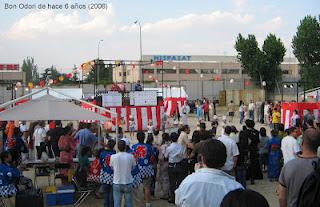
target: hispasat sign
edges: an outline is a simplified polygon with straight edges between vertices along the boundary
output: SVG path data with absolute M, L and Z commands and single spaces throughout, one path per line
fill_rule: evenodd
M 19 69 L 19 64 L 0 64 L 0 71 L 6 70 L 9 71 L 18 71 Z

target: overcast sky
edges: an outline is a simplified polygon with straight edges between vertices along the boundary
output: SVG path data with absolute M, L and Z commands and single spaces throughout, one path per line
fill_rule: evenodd
M 54 65 L 62 72 L 69 72 L 74 64 L 78 66 L 82 63 L 97 57 L 98 40 L 103 39 L 100 48 L 100 57 L 107 59 L 139 59 L 139 29 L 133 22 L 138 19 L 142 26 L 143 54 L 174 55 L 235 55 L 234 43 L 238 33 L 255 35 L 261 45 L 268 33 L 273 33 L 282 39 L 287 49 L 287 56 L 292 53 L 291 40 L 301 19 L 307 15 L 319 16 L 320 6 L 319 0 L 224 0 L 117 0 L 96 0 L 92 2 L 108 2 L 107 10 L 43 10 L 4 10 L 4 3 L 9 1 L 13 4 L 23 2 L 18 0 L 4 1 L 0 0 L 0 63 L 18 63 L 22 64 L 22 60 L 28 56 L 33 56 L 40 69 Z M 71 0 L 67 1 L 59 0 L 27 0 L 28 4 L 43 3 L 82 3 L 87 5 L 92 0 Z

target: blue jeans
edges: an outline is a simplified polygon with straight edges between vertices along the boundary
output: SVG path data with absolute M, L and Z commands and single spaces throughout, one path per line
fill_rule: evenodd
M 121 207 L 122 194 L 123 196 L 124 194 L 125 202 L 125 207 L 133 207 L 133 198 L 132 193 L 133 189 L 132 184 L 113 184 L 113 191 L 114 207 Z
M 113 200 L 112 185 L 110 184 L 103 184 L 104 198 L 104 207 L 113 207 Z
M 240 124 L 242 124 L 244 119 L 244 112 L 242 112 L 244 111 L 240 112 L 239 117 L 240 115 Z
M 246 167 L 242 166 L 238 166 L 237 168 L 236 166 L 236 181 L 237 181 L 241 184 L 242 184 L 243 187 L 246 188 L 246 174 L 247 170 Z
M 254 120 L 254 111 L 253 110 L 249 110 L 249 119 Z

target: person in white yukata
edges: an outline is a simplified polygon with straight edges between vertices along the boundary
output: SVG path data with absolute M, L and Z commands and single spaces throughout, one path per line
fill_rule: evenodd
M 179 207 L 219 207 L 225 195 L 229 192 L 236 189 L 243 188 L 241 184 L 235 181 L 234 177 L 231 176 L 219 169 L 224 166 L 227 156 L 225 145 L 221 141 L 213 139 L 209 139 L 202 146 L 200 150 L 200 157 L 195 167 L 196 172 L 186 177 L 175 192 L 175 204 Z
M 188 115 L 190 112 L 190 108 L 186 100 L 183 106 L 182 106 L 180 115 L 181 119 L 181 121 L 183 124 L 184 125 L 188 125 Z

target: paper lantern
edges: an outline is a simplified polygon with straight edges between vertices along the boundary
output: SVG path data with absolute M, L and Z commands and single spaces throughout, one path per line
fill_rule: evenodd
M 39 87 L 44 87 L 45 85 L 45 81 L 43 80 L 41 80 L 39 84 L 41 86 Z
M 73 77 L 73 74 L 71 73 L 69 73 L 65 76 L 69 79 Z
M 216 75 L 214 78 L 215 81 L 220 81 L 221 80 L 221 76 L 220 75 Z
M 144 71 L 145 74 L 149 74 L 148 73 L 147 69 L 146 71 Z
M 59 76 L 59 78 L 58 78 L 61 83 L 64 79 L 64 77 L 63 76 Z
M 28 85 L 28 86 L 31 90 L 34 86 L 32 82 L 29 82 Z
M 135 64 L 132 64 L 132 69 L 135 69 L 136 65 L 135 67 Z
M 190 74 L 190 69 L 186 69 L 185 72 L 185 74 Z
M 58 80 L 54 80 L 53 83 L 53 84 L 57 84 L 58 82 Z
M 22 85 L 21 82 L 17 82 L 16 85 L 18 87 L 20 87 Z
M 105 122 L 104 125 L 105 130 L 111 130 L 113 126 L 112 122 Z
M 245 86 L 250 86 L 251 84 L 252 83 L 248 80 L 246 81 L 245 82 Z

